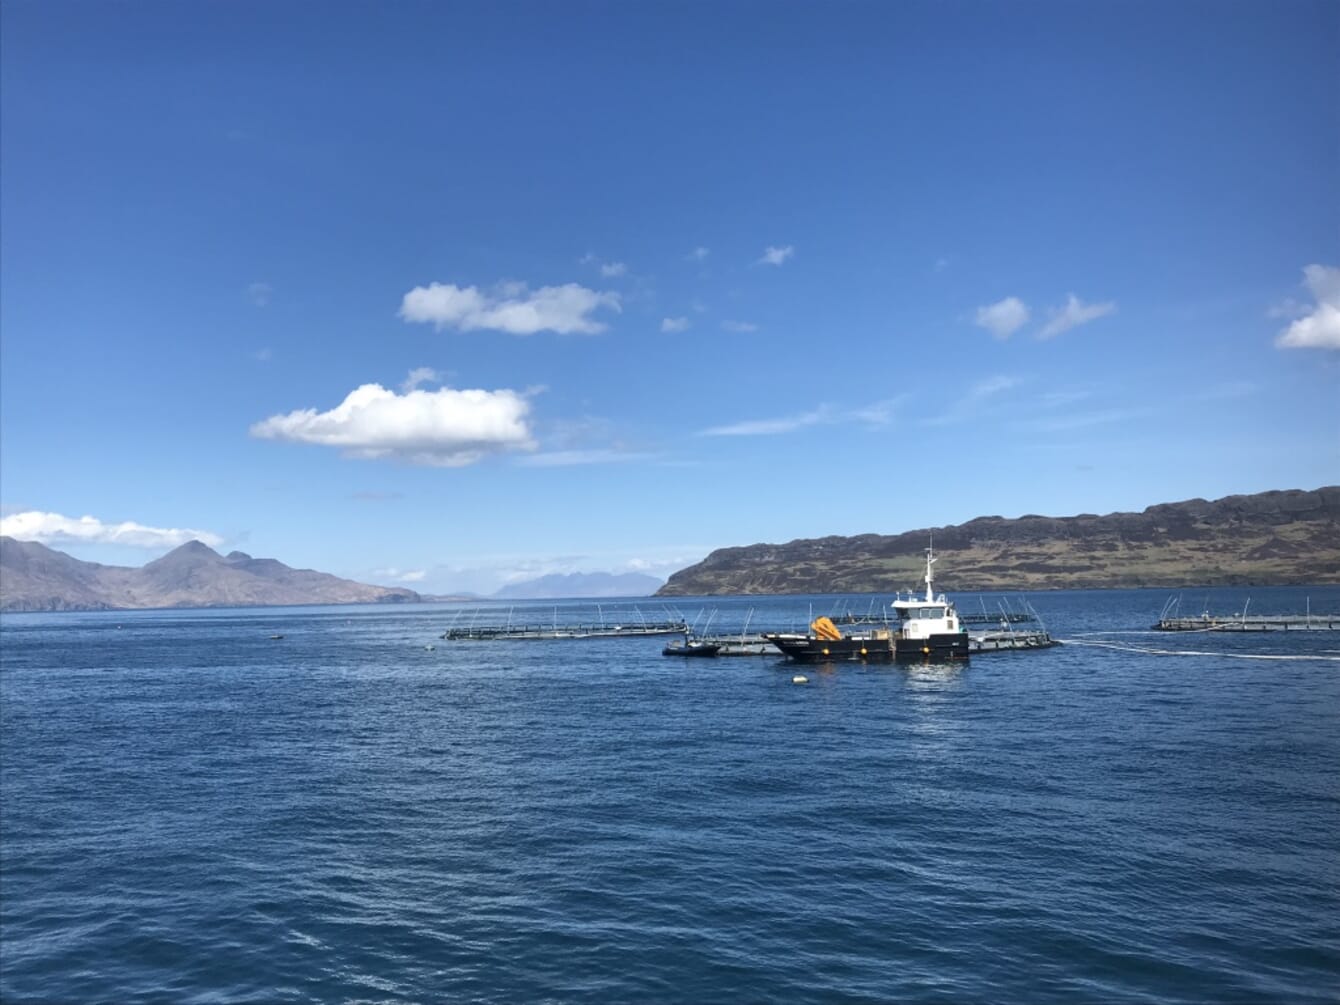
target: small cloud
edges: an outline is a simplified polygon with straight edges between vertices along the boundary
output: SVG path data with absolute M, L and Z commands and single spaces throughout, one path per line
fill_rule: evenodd
M 524 456 L 517 459 L 516 464 L 529 467 L 564 467 L 602 464 L 625 463 L 649 459 L 655 455 L 645 453 L 604 448 L 547 451 Z
M 432 323 L 439 330 L 449 327 L 464 331 L 485 329 L 523 335 L 549 330 L 562 334 L 572 333 L 593 334 L 606 330 L 607 326 L 589 316 L 598 309 L 622 310 L 616 293 L 594 291 L 574 283 L 531 290 L 523 282 L 507 281 L 485 292 L 474 286 L 463 287 L 435 282 L 426 287 L 416 287 L 404 295 L 398 316 L 409 322 Z
M 374 570 L 372 574 L 375 578 L 387 581 L 406 583 L 414 583 L 423 581 L 427 574 L 427 570 L 410 570 L 404 571 L 394 568 Z
M 978 326 L 987 329 L 997 339 L 1006 339 L 1028 321 L 1030 314 L 1029 308 L 1018 298 L 1011 296 L 990 305 L 977 308 L 973 322 Z
M 45 543 L 92 543 L 121 545 L 146 549 L 159 549 L 176 547 L 195 539 L 211 547 L 220 547 L 224 538 L 208 531 L 192 529 L 157 528 L 128 521 L 109 525 L 92 516 L 70 518 L 60 514 L 35 511 L 27 511 L 3 517 L 0 521 L 0 534 L 21 540 Z
M 703 262 L 709 255 L 711 250 L 706 247 L 700 246 L 693 249 L 686 258 L 692 261 Z
M 661 323 L 660 328 L 661 332 L 666 333 L 675 333 L 685 331 L 691 325 L 687 317 L 678 317 L 676 318 L 664 318 Z
M 1154 414 L 1152 409 L 1145 407 L 1138 408 L 1121 408 L 1091 411 L 1086 413 L 1072 412 L 1062 416 L 1019 421 L 1011 424 L 1011 428 L 1019 431 L 1043 433 L 1057 433 L 1103 425 L 1127 423 L 1150 417 Z
M 270 284 L 262 282 L 254 282 L 247 287 L 246 294 L 247 298 L 254 306 L 263 307 L 268 306 L 273 294 L 273 289 Z
M 780 247 L 768 246 L 764 251 L 762 257 L 755 263 L 777 266 L 781 265 L 794 255 L 794 247 L 789 245 Z
M 932 270 L 937 273 L 945 271 L 950 266 L 950 260 L 944 256 L 936 259 Z
M 1315 264 L 1305 266 L 1303 284 L 1311 294 L 1315 302 L 1311 307 L 1304 306 L 1300 312 L 1306 312 L 1276 336 L 1275 345 L 1280 348 L 1307 348 L 1340 349 L 1340 268 Z
M 751 420 L 702 430 L 696 435 L 705 436 L 752 436 L 784 434 L 819 425 L 856 424 L 872 427 L 884 427 L 891 421 L 894 411 L 901 403 L 902 398 L 894 398 L 853 409 L 839 409 L 825 403 L 812 410 L 794 415 L 760 420 Z
M 721 322 L 721 326 L 724 330 L 732 332 L 743 333 L 755 332 L 760 328 L 757 324 L 750 322 L 734 320 L 726 320 Z
M 600 267 L 600 272 L 602 277 L 611 278 L 622 276 L 626 274 L 627 270 L 626 264 L 621 262 L 604 263 Z
M 993 398 L 1015 387 L 1021 383 L 1020 379 L 1009 375 L 995 375 L 979 380 L 972 384 L 959 400 L 953 403 L 947 411 L 936 417 L 924 420 L 921 425 L 938 426 L 960 423 L 978 416 Z
M 1073 294 L 1069 294 L 1066 305 L 1060 308 L 1055 308 L 1049 311 L 1050 320 L 1037 335 L 1037 339 L 1049 339 L 1073 328 L 1114 312 L 1116 308 L 1115 302 L 1108 302 L 1092 304 L 1085 304 Z
M 770 419 L 746 421 L 729 425 L 713 427 L 700 431 L 699 436 L 750 436 L 783 434 L 830 421 L 831 411 L 826 405 L 811 411 L 792 416 Z
M 436 383 L 441 381 L 442 377 L 438 370 L 427 367 L 419 367 L 410 371 L 405 380 L 401 385 L 401 392 L 407 393 L 415 390 L 423 384 L 431 382 Z
M 336 447 L 350 457 L 364 459 L 388 459 L 416 465 L 454 467 L 472 464 L 489 454 L 534 447 L 527 421 L 530 406 L 526 396 L 511 390 L 412 390 L 400 395 L 373 382 L 353 390 L 339 406 L 325 412 L 304 409 L 266 419 L 251 426 L 252 437 Z
M 273 354 L 271 348 L 265 347 L 251 353 L 252 358 L 260 362 L 267 362 L 271 360 Z

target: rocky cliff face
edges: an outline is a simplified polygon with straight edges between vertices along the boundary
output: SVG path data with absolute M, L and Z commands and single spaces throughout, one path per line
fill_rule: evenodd
M 1011 519 L 987 515 L 960 525 L 917 530 L 897 535 L 868 535 L 799 540 L 779 545 L 763 544 L 716 550 L 702 562 L 672 575 L 659 595 L 885 592 L 919 586 L 924 566 L 924 549 L 933 537 L 937 556 L 937 585 L 947 590 L 998 590 L 1340 583 L 1340 486 L 1309 491 L 1292 490 L 1156 505 L 1141 512 L 1056 518 L 1032 515 Z
M 0 537 L 0 611 L 39 611 L 359 603 L 413 601 L 420 599 L 413 591 L 366 585 L 311 570 L 295 570 L 273 559 L 256 559 L 237 551 L 224 558 L 200 542 L 190 542 L 138 569 L 83 562 L 42 545 Z

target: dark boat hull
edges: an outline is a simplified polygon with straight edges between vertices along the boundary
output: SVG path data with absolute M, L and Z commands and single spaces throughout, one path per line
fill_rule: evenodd
M 687 644 L 673 644 L 663 648 L 663 655 L 669 656 L 696 657 L 700 658 L 715 657 L 721 648 L 719 644 L 694 642 Z
M 812 663 L 857 660 L 872 662 L 939 660 L 967 660 L 969 656 L 969 637 L 964 633 L 933 634 L 928 639 L 881 639 L 845 638 L 838 640 L 825 640 L 809 636 L 773 634 L 766 636 L 784 655 L 795 661 Z

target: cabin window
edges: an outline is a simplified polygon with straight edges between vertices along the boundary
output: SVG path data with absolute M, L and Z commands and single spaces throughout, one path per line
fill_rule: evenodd
M 922 610 L 921 616 L 924 618 L 932 618 L 936 619 L 944 617 L 944 608 L 934 607 L 936 608 L 926 608 Z

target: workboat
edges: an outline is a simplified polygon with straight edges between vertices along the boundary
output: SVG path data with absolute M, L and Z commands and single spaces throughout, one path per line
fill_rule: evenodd
M 718 643 L 695 639 L 687 638 L 683 641 L 669 643 L 663 650 L 663 655 L 670 656 L 699 657 L 713 657 L 717 655 L 721 647 Z
M 821 662 L 845 660 L 887 661 L 892 660 L 967 660 L 971 641 L 952 603 L 942 594 L 937 597 L 932 590 L 934 551 L 929 547 L 926 553 L 925 598 L 897 596 L 890 606 L 899 618 L 899 627 L 875 627 L 844 633 L 827 617 L 820 617 L 811 624 L 809 633 L 767 633 L 763 636 L 790 659 L 805 662 Z

